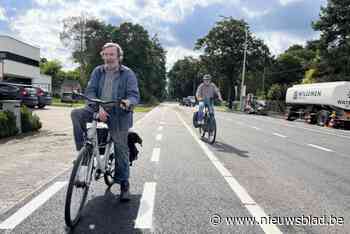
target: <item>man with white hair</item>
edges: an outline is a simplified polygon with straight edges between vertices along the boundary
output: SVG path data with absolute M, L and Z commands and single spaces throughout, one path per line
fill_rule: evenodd
M 132 113 L 124 110 L 131 105 L 136 105 L 139 101 L 139 92 L 137 79 L 133 71 L 129 68 L 121 64 L 123 57 L 123 49 L 116 43 L 107 43 L 102 47 L 101 55 L 105 63 L 96 67 L 91 74 L 87 87 L 85 91 L 85 95 L 91 98 L 98 98 L 107 101 L 117 100 L 122 99 L 123 105 L 119 106 L 113 105 L 99 109 L 99 120 L 108 124 L 114 144 L 116 166 L 114 179 L 116 183 L 120 184 L 120 201 L 130 201 L 129 186 L 129 155 L 127 142 L 128 130 L 132 127 L 133 121 Z M 84 135 L 86 132 L 86 122 L 92 122 L 94 106 L 90 103 L 85 107 L 80 109 L 76 109 L 71 112 L 71 117 L 73 125 L 74 138 L 77 150 L 80 150 L 84 144 Z

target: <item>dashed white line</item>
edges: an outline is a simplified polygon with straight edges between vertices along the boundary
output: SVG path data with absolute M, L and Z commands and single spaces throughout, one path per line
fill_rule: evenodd
M 156 189 L 156 183 L 154 182 L 147 182 L 144 184 L 144 188 L 140 203 L 140 205 L 134 227 L 140 229 L 152 229 L 153 213 L 154 208 L 154 204 Z
M 221 174 L 229 185 L 233 191 L 238 197 L 251 214 L 251 215 L 259 220 L 260 217 L 268 217 L 261 207 L 253 200 L 245 189 L 238 182 L 226 168 L 222 164 L 215 156 L 205 144 L 205 143 L 201 141 L 198 137 L 182 118 L 178 112 L 176 112 L 177 116 L 190 133 L 194 139 L 199 145 L 208 157 L 210 161 L 211 161 Z M 259 224 L 265 233 L 280 234 L 282 233 L 276 225 L 272 224 Z
M 162 134 L 157 134 L 156 136 L 156 140 L 159 141 L 163 140 L 162 139 Z
M 287 136 L 277 133 L 273 133 L 273 135 L 283 138 L 287 138 Z
M 56 182 L 43 192 L 28 203 L 21 208 L 14 214 L 0 224 L 0 229 L 13 229 L 24 220 L 33 213 L 33 212 L 47 201 L 56 193 L 61 189 L 68 183 L 66 182 Z
M 163 129 L 163 126 L 159 126 L 157 130 L 160 131 L 164 130 Z
M 159 162 L 160 152 L 160 148 L 154 148 L 152 154 L 151 161 L 154 162 Z
M 253 126 L 250 127 L 252 128 L 259 131 L 260 130 L 262 130 L 260 128 Z
M 316 145 L 312 144 L 308 144 L 308 146 L 312 146 L 311 147 L 319 149 L 324 151 L 331 152 L 335 152 L 333 150 L 326 148 Z
M 321 129 L 323 130 L 312 129 L 308 127 L 305 127 L 294 125 L 289 124 L 285 121 L 287 120 L 277 119 L 272 117 L 260 118 L 255 117 L 254 119 L 261 121 L 263 121 L 280 125 L 284 127 L 287 126 L 291 128 L 298 129 L 302 129 L 313 132 L 317 132 L 315 133 L 330 135 L 343 138 L 350 139 L 350 136 L 340 134 L 340 132 L 345 132 L 347 131 L 337 129 L 335 134 L 333 130 L 333 132 L 329 132 L 329 129 L 325 128 Z M 254 117 L 252 116 L 251 116 L 252 118 Z M 296 122 L 295 124 L 297 124 Z

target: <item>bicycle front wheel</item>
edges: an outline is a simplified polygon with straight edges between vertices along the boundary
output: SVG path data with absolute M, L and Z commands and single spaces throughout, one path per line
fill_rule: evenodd
M 208 140 L 210 144 L 214 144 L 215 143 L 217 130 L 216 122 L 215 118 L 211 118 L 210 123 L 210 125 L 208 133 Z
M 76 160 L 73 167 L 70 178 L 67 190 L 65 206 L 65 222 L 67 226 L 72 227 L 76 225 L 80 218 L 82 209 L 83 209 L 87 196 L 92 176 L 92 153 L 84 146 L 80 151 Z
M 104 178 L 105 184 L 109 187 L 111 187 L 114 183 L 115 165 L 115 160 L 114 153 L 112 153 L 111 155 L 110 153 L 109 159 L 107 163 L 106 173 L 104 174 Z

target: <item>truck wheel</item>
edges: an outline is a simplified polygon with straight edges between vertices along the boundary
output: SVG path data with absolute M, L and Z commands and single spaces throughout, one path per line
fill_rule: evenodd
M 322 110 L 318 112 L 317 119 L 317 124 L 320 126 L 325 126 L 328 122 L 330 112 L 328 111 Z
M 307 122 L 309 124 L 316 124 L 317 120 L 314 114 L 312 113 L 306 113 L 305 116 L 305 122 Z
M 290 112 L 286 112 L 285 115 L 285 119 L 289 121 L 294 121 L 295 119 L 291 114 Z

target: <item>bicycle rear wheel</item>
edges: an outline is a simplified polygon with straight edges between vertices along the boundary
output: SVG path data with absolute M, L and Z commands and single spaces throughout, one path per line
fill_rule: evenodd
M 106 172 L 104 175 L 104 179 L 105 183 L 108 187 L 111 187 L 114 183 L 115 165 L 115 160 L 114 153 L 112 153 L 111 155 L 110 153 L 109 159 L 107 163 L 107 167 Z
M 80 151 L 76 160 L 73 167 L 70 178 L 67 190 L 65 206 L 65 222 L 67 226 L 72 227 L 76 225 L 80 218 L 82 209 L 83 209 L 87 196 L 90 184 L 92 177 L 92 153 L 84 146 Z

